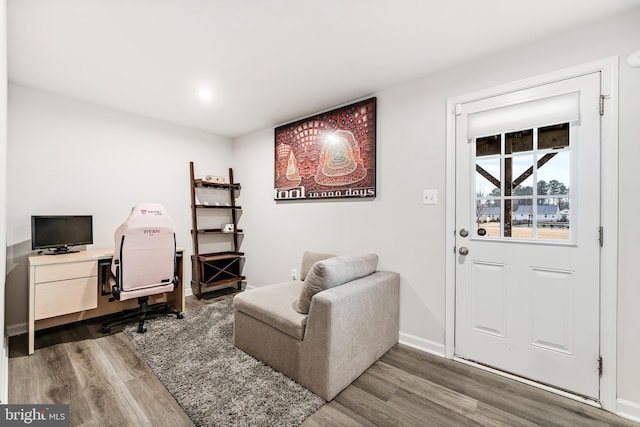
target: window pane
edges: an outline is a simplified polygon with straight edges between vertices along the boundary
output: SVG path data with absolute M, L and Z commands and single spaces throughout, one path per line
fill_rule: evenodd
M 505 134 L 505 154 L 509 154 L 518 152 L 531 151 L 533 150 L 533 130 L 526 130 L 510 133 Z
M 537 239 L 558 240 L 570 240 L 570 212 L 568 199 L 560 198 L 549 198 L 549 204 L 537 205 Z
M 495 158 L 477 159 L 476 162 L 476 196 L 480 197 L 489 196 L 500 196 L 500 157 Z
M 476 208 L 476 231 L 475 236 L 480 237 L 500 237 L 500 225 L 501 213 L 500 200 L 481 199 L 477 201 Z
M 538 149 L 546 149 L 568 147 L 569 145 L 569 126 L 568 122 L 563 124 L 550 126 L 538 129 Z
M 533 238 L 533 198 L 529 197 L 525 198 L 517 198 L 512 201 L 512 206 L 513 208 L 511 213 L 512 227 L 511 237 L 521 239 L 529 239 Z
M 547 195 L 568 195 L 570 190 L 570 151 L 563 151 L 561 152 L 549 153 L 542 155 L 541 159 L 546 159 L 545 163 L 539 166 L 537 175 L 538 181 L 538 194 L 542 196 Z
M 510 191 L 507 191 L 507 195 L 521 196 L 528 195 L 533 195 L 533 155 L 525 155 L 523 156 L 515 156 L 511 158 L 505 158 L 505 182 L 510 183 Z M 509 171 L 509 164 L 511 169 Z
M 479 157 L 491 155 L 501 155 L 501 135 L 490 136 L 476 139 L 476 157 Z

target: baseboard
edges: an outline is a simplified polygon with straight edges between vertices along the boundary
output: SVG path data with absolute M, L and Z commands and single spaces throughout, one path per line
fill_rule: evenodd
M 616 401 L 616 414 L 622 417 L 636 422 L 640 422 L 640 403 L 618 398 Z
M 24 323 L 13 324 L 15 325 L 8 325 L 6 328 L 7 334 L 10 338 L 11 337 L 28 333 L 28 326 L 26 322 L 22 322 Z
M 422 338 L 409 334 L 400 332 L 400 336 L 399 341 L 401 344 L 409 346 L 421 351 L 436 355 L 436 356 L 445 357 L 445 346 L 444 344 Z

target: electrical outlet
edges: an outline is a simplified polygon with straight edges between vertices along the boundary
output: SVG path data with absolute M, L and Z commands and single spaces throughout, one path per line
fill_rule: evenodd
M 298 278 L 297 273 L 297 269 L 293 268 L 291 271 L 291 279 L 293 280 L 297 280 Z
M 438 202 L 438 197 L 437 190 L 433 189 L 429 189 L 431 190 L 424 190 L 423 193 L 423 204 L 437 204 Z

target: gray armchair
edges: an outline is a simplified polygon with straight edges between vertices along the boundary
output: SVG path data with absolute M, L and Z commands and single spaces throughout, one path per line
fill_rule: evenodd
M 234 332 L 234 343 L 239 348 L 288 376 L 318 395 L 329 401 L 350 384 L 399 340 L 399 273 L 377 270 L 377 255 L 334 257 L 315 262 L 306 275 L 311 259 L 317 258 L 318 254 L 305 252 L 301 270 L 303 280 L 294 280 L 245 291 L 234 298 L 235 315 Z

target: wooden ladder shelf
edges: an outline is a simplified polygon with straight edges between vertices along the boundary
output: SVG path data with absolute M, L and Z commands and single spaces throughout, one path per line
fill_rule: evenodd
M 192 222 L 192 236 L 194 249 L 192 259 L 192 276 L 191 285 L 193 293 L 200 300 L 205 292 L 235 284 L 240 291 L 245 278 L 242 274 L 244 262 L 244 253 L 239 251 L 241 240 L 243 233 L 237 226 L 241 207 L 236 204 L 236 199 L 241 188 L 240 184 L 234 182 L 232 168 L 229 168 L 229 183 L 212 182 L 194 178 L 194 163 L 190 161 L 190 175 Z M 211 210 L 228 213 L 229 222 L 219 228 L 201 228 L 198 224 L 201 214 L 207 210 Z M 228 202 L 211 204 L 205 201 L 201 203 L 198 196 L 200 190 L 200 197 L 204 197 L 204 192 L 226 192 Z M 218 244 L 227 242 L 230 250 L 203 253 L 200 248 L 208 243 L 205 236 L 212 236 Z

